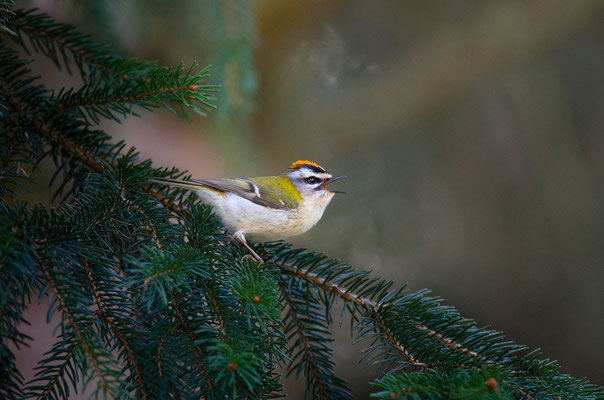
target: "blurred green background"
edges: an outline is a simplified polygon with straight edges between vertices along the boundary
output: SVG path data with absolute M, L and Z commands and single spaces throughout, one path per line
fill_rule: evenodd
M 278 174 L 296 159 L 312 159 L 336 174 L 350 177 L 337 185 L 349 194 L 335 198 L 318 226 L 291 242 L 337 257 L 415 290 L 427 287 L 470 318 L 504 332 L 509 339 L 543 349 L 546 357 L 560 360 L 564 372 L 604 385 L 604 211 L 604 1 L 510 1 L 276 1 L 156 0 L 79 2 L 40 0 L 18 2 L 25 7 L 39 7 L 60 21 L 72 23 L 98 40 L 111 43 L 121 56 L 155 59 L 167 66 L 194 61 L 213 65 L 210 83 L 223 85 L 215 101 L 219 109 L 189 123 L 165 112 L 142 113 L 143 118 L 102 125 L 116 140 L 124 138 L 157 166 L 177 166 L 200 178 L 235 177 Z M 365 399 L 378 369 L 357 365 L 362 345 L 351 347 L 346 324 L 335 328 L 337 372 L 351 384 L 357 397 Z M 33 67 L 52 88 L 79 83 L 42 61 Z M 24 352 L 20 362 L 26 366 L 28 356 L 45 350 L 42 342 Z M 303 394 L 289 379 L 290 399 Z M 30 328 L 40 336 L 40 326 Z

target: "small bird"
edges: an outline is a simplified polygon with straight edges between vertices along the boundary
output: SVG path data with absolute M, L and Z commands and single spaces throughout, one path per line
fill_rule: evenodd
M 266 242 L 278 240 L 304 233 L 314 226 L 320 219 L 335 193 L 344 193 L 330 190 L 326 187 L 331 183 L 346 176 L 334 177 L 316 163 L 306 160 L 299 160 L 292 164 L 289 172 L 276 176 L 245 178 L 229 178 L 210 180 L 178 180 L 166 178 L 152 178 L 151 182 L 162 183 L 195 191 L 203 202 L 213 207 L 214 212 L 220 217 L 226 228 L 233 232 L 235 237 L 248 249 L 257 261 L 264 262 L 247 243 L 246 238 L 256 242 Z

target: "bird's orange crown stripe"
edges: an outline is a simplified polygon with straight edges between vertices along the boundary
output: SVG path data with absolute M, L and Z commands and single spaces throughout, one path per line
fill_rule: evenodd
M 323 171 L 325 171 L 325 169 L 316 163 L 308 160 L 299 160 L 291 164 L 290 170 L 294 170 L 304 166 L 310 166 L 315 167 Z

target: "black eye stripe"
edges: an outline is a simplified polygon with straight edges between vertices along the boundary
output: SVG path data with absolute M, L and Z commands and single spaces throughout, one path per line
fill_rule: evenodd
M 309 184 L 313 185 L 321 182 L 323 181 L 319 178 L 312 176 L 310 177 L 304 178 L 304 182 L 308 184 Z

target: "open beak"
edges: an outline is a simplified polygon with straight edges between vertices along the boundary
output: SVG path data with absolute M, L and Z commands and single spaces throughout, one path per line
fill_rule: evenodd
M 321 186 L 322 189 L 327 190 L 327 185 L 328 185 L 333 182 L 342 178 L 346 178 L 346 176 L 336 176 L 338 177 L 333 177 L 325 181 Z M 339 191 L 334 191 L 330 190 L 330 192 L 335 193 L 345 194 L 345 192 Z

